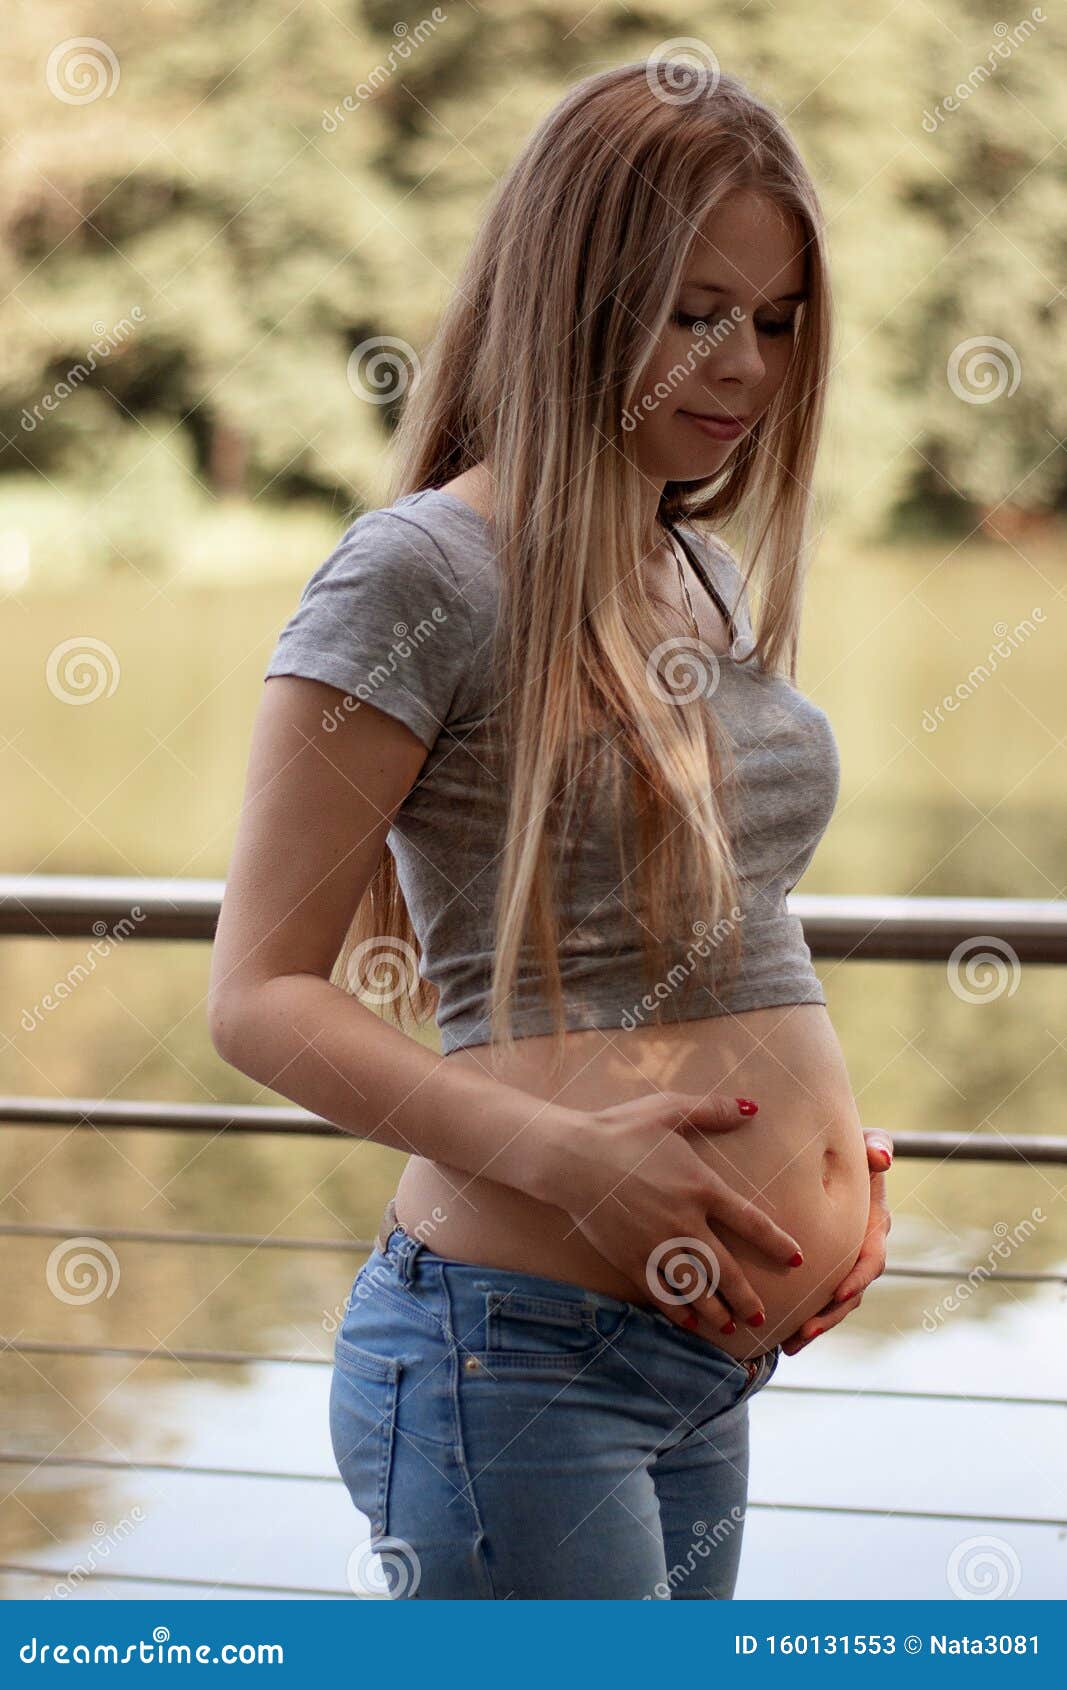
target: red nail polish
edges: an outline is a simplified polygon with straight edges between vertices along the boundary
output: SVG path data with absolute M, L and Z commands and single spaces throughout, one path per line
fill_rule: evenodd
M 812 1341 L 819 1336 L 823 1334 L 825 1329 L 820 1328 L 816 1328 L 812 1333 L 809 1341 Z
M 765 1312 L 759 1311 L 747 1321 L 750 1326 L 757 1327 L 765 1323 Z
M 698 1324 L 698 1319 L 696 1313 L 691 1309 L 686 1309 L 682 1317 L 683 1322 L 688 1329 L 695 1329 Z
M 722 1333 L 725 1335 L 732 1335 L 736 1330 L 736 1323 L 731 1319 L 728 1323 L 721 1328 Z
M 750 1099 L 742 1098 L 735 1098 L 741 1115 L 750 1116 L 758 1112 L 758 1104 Z
M 800 1251 L 798 1249 L 790 1259 L 788 1265 L 795 1267 L 803 1266 L 803 1257 Z

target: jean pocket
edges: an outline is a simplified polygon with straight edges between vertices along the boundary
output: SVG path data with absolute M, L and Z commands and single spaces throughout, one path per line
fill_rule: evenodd
M 469 1338 L 465 1345 L 467 1373 L 529 1372 L 567 1376 L 579 1373 L 608 1348 L 626 1322 L 629 1310 L 617 1313 L 602 1309 L 597 1313 L 585 1302 L 507 1289 L 491 1289 L 485 1292 L 484 1315 L 484 1348 L 472 1349 Z M 478 1343 L 478 1333 L 469 1335 Z
M 370 1522 L 372 1539 L 386 1534 L 389 1492 L 395 1434 L 397 1403 L 402 1364 L 397 1360 L 366 1351 L 339 1335 L 335 1344 L 329 1411 L 330 1433 L 336 1463 L 355 1506 Z

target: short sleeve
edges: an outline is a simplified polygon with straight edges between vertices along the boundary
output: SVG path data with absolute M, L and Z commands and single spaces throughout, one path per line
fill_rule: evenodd
M 326 682 L 361 702 L 368 702 L 405 723 L 428 748 L 432 748 L 448 719 L 461 677 L 470 672 L 472 649 L 470 616 L 454 572 L 435 542 L 418 526 L 388 512 L 372 511 L 358 518 L 305 585 L 297 609 L 281 631 L 264 676 L 297 675 Z

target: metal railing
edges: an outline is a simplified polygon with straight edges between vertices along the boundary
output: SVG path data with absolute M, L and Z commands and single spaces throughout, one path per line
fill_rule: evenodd
M 1021 962 L 1060 963 L 1067 961 L 1067 900 L 796 895 L 789 897 L 788 910 L 800 917 L 813 955 L 860 960 L 945 960 L 956 945 L 978 936 L 994 934 L 1010 944 Z M 99 937 L 120 921 L 132 922 L 123 937 L 146 939 L 213 939 L 225 883 L 220 880 L 73 876 L 0 875 L 0 935 L 56 937 Z
M 838 959 L 945 962 L 994 937 L 1020 963 L 1053 965 L 1067 962 L 1067 901 L 795 895 L 788 908 L 801 919 L 812 956 Z M 0 875 L 0 936 L 134 940 L 213 940 L 225 883 L 219 880 L 141 879 L 110 877 Z M 298 1133 L 320 1136 L 352 1136 L 337 1126 L 303 1110 L 283 1107 L 235 1106 L 0 1096 L 0 1120 L 19 1125 L 167 1129 L 184 1131 Z M 897 1155 L 923 1159 L 1067 1164 L 1067 1138 L 997 1133 L 926 1133 L 894 1132 Z

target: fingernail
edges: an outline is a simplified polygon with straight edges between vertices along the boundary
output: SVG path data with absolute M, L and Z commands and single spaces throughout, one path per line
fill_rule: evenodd
M 765 1312 L 759 1311 L 749 1319 L 748 1323 L 750 1326 L 757 1327 L 765 1323 Z
M 823 1334 L 825 1329 L 821 1328 L 816 1328 L 812 1333 L 809 1341 L 812 1341 L 819 1336 Z
M 691 1309 L 686 1309 L 681 1317 L 683 1322 L 687 1328 L 694 1329 L 698 1324 L 698 1319 L 696 1313 Z
M 750 1099 L 742 1098 L 736 1099 L 740 1113 L 745 1116 L 751 1116 L 758 1112 L 758 1104 Z
M 883 1149 L 881 1153 L 885 1160 L 885 1169 L 887 1170 L 892 1164 L 893 1158 L 891 1153 Z
M 736 1330 L 736 1324 L 732 1319 L 720 1329 L 724 1335 L 732 1335 Z
M 803 1257 L 800 1251 L 798 1249 L 790 1259 L 788 1265 L 795 1267 L 803 1266 Z

